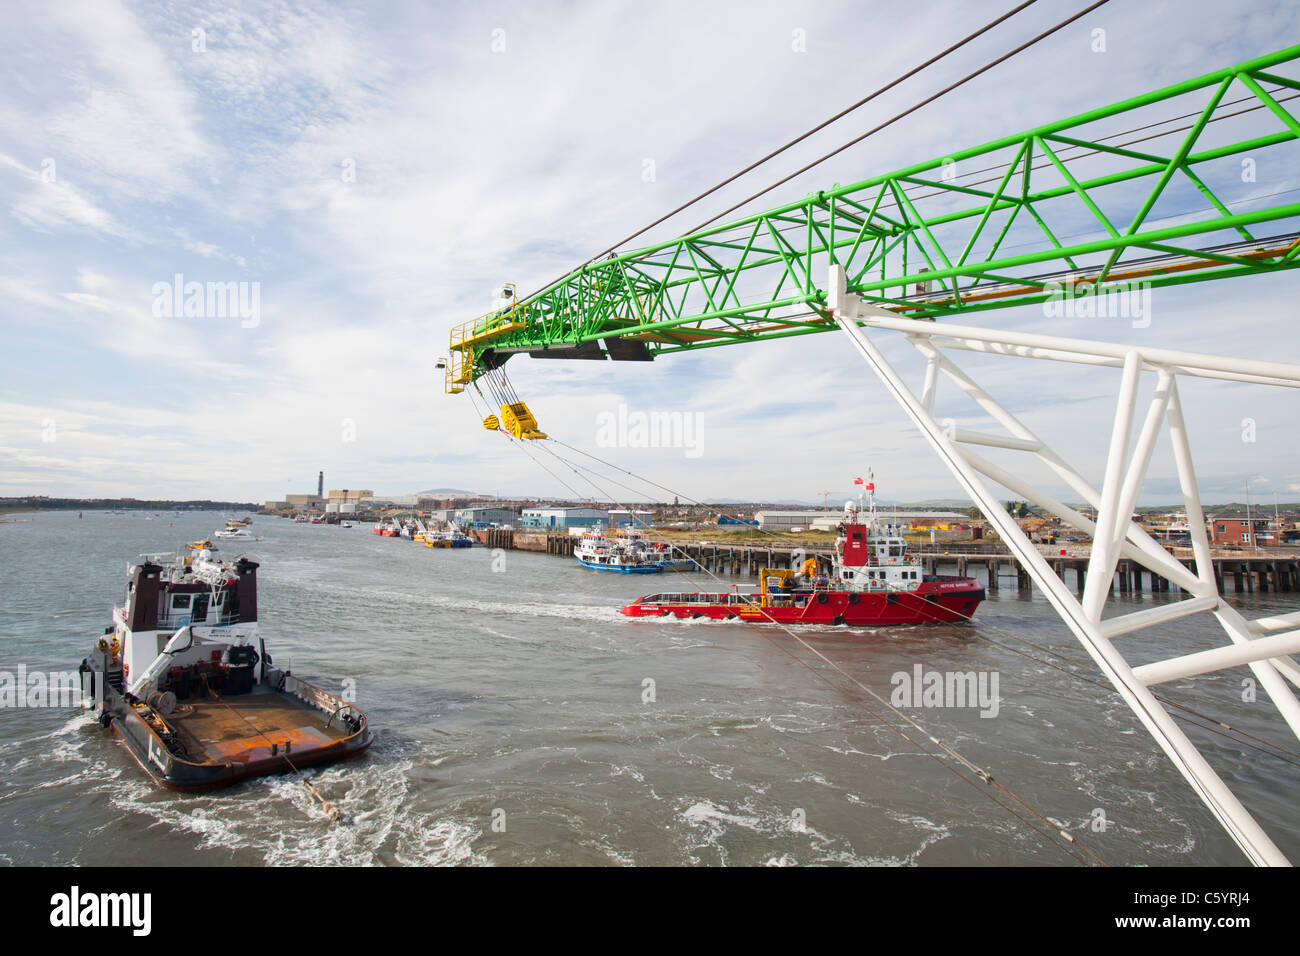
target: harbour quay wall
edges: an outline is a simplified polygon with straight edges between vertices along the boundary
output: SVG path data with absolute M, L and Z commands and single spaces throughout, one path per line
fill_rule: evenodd
M 478 529 L 473 532 L 473 537 L 480 543 L 488 547 L 509 550 L 517 550 L 571 556 L 577 539 L 571 535 L 542 532 L 528 532 L 511 529 Z

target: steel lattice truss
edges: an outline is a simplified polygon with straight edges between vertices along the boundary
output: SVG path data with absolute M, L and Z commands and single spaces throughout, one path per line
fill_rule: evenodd
M 447 382 L 456 392 L 512 353 L 569 350 L 574 358 L 649 358 L 657 354 L 834 330 L 819 279 L 831 265 L 842 265 L 849 291 L 874 304 L 914 318 L 945 318 L 1042 302 L 1050 298 L 1170 285 L 1295 268 L 1300 262 L 1300 202 L 1280 202 L 1279 177 L 1300 168 L 1300 124 L 1288 102 L 1300 96 L 1299 45 L 1092 111 L 844 187 L 821 191 L 787 205 L 647 248 L 587 264 L 513 308 L 458 327 L 452 338 L 453 368 Z

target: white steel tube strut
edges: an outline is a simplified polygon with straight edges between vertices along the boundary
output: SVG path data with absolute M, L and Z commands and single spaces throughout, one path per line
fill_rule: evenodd
M 1300 738 L 1300 706 L 1282 676 L 1297 669 L 1288 655 L 1300 646 L 1291 634 L 1262 639 L 1260 635 L 1296 624 L 1285 616 L 1252 625 L 1224 600 L 1217 590 L 1176 382 L 1181 374 L 1300 388 L 1300 366 L 969 327 L 907 319 L 847 294 L 842 266 L 831 265 L 828 304 L 831 315 L 988 520 L 1122 698 L 1245 855 L 1256 865 L 1289 865 L 1286 858 L 1147 687 L 1146 683 L 1248 664 L 1292 731 Z M 952 362 L 943 348 L 965 348 L 995 354 L 1094 365 L 1117 365 L 1123 370 L 1104 481 L 1100 492 Z M 1192 531 L 1196 573 L 1191 573 L 1130 518 L 1162 426 L 1167 422 Z M 1074 525 L 1094 535 L 1083 602 L 1075 598 L 986 484 L 987 476 Z M 1138 674 L 1112 639 L 1192 614 L 1212 612 L 1228 637 L 1229 645 L 1145 664 Z M 1188 600 L 1103 621 L 1102 614 L 1120 555 L 1134 559 L 1192 594 Z M 994 446 L 1027 454 L 1052 470 L 1099 512 L 1095 524 L 1036 486 L 1020 472 L 1013 473 L 973 455 L 963 444 Z M 1004 437 L 946 427 L 934 415 L 940 371 L 1010 433 Z M 866 332 L 868 327 L 901 331 L 927 360 L 923 397 L 917 398 Z M 1159 380 L 1132 454 L 1130 448 L 1140 376 L 1153 370 Z M 1141 640 L 1126 636 L 1125 646 L 1137 646 Z

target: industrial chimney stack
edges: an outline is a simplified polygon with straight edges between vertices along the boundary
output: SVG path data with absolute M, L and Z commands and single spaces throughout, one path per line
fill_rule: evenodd
M 323 476 L 323 470 L 318 475 L 318 487 L 317 498 L 323 498 L 324 485 Z

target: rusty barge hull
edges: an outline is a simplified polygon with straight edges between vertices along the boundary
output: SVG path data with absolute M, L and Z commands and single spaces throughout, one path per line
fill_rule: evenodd
M 339 700 L 340 709 L 328 711 L 314 704 L 316 695 L 338 701 L 331 694 L 288 675 L 285 690 L 265 689 L 233 699 L 208 699 L 187 706 L 176 714 L 163 716 L 142 703 L 129 701 L 110 686 L 105 688 L 104 714 L 121 745 L 157 785 L 180 792 L 204 792 L 226 788 L 242 781 L 290 772 L 361 756 L 373 740 L 364 716 L 357 715 L 351 725 L 339 719 L 341 709 L 350 706 Z

